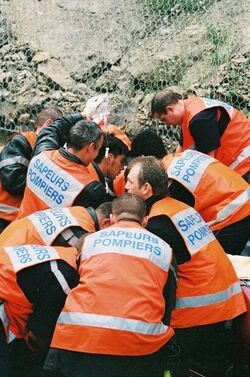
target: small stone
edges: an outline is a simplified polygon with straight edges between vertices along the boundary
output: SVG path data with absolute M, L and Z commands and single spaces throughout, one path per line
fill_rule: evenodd
M 36 54 L 35 54 L 33 58 L 32 57 L 32 62 L 37 63 L 39 63 L 44 62 L 48 60 L 50 56 L 48 52 L 40 52 Z
M 22 123 L 26 123 L 29 119 L 30 118 L 30 114 L 28 113 L 24 113 L 23 115 L 22 113 L 18 119 L 18 122 Z

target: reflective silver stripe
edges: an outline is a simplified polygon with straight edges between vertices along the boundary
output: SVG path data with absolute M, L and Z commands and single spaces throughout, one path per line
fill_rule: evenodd
M 75 236 L 74 236 L 67 241 L 67 242 L 70 246 L 75 247 L 76 243 L 80 240 Z
M 2 203 L 0 205 L 0 211 L 6 213 L 13 213 L 20 210 L 19 209 L 19 208 L 12 206 L 6 205 Z
M 178 278 L 175 267 L 174 268 L 173 264 L 170 264 L 170 269 L 173 273 L 174 274 L 175 282 L 176 287 L 178 287 Z
M 7 343 L 9 343 L 15 339 L 15 336 L 9 328 L 9 323 L 8 318 L 6 314 L 4 306 L 4 302 L 2 301 L 0 304 L 0 319 L 2 322 L 5 329 L 6 331 L 7 329 Z
M 216 218 L 208 223 L 209 227 L 210 226 L 216 223 L 220 222 L 224 220 L 236 210 L 241 206 L 246 203 L 250 200 L 250 187 L 249 187 L 242 193 L 232 201 L 220 211 L 217 214 Z
M 69 245 L 74 247 L 74 246 L 79 239 L 75 236 L 71 229 L 65 229 L 62 233 L 61 231 L 61 235 L 63 238 Z
M 197 145 L 193 144 L 187 148 L 191 150 L 196 150 L 196 146 Z
M 189 297 L 185 297 L 176 299 L 176 304 L 175 308 L 178 309 L 182 309 L 200 307 L 214 304 L 226 301 L 232 297 L 232 296 L 241 292 L 240 282 L 236 282 L 226 289 L 222 291 L 212 294 L 199 296 Z
M 61 324 L 72 325 L 84 326 L 97 327 L 131 332 L 150 335 L 160 335 L 166 333 L 168 327 L 161 323 L 159 324 L 152 323 L 140 321 L 132 319 L 119 317 L 109 316 L 97 314 L 88 313 L 68 312 L 62 312 L 59 317 L 57 323 Z
M 245 147 L 242 151 L 232 163 L 230 166 L 230 168 L 234 169 L 235 167 L 245 159 L 250 157 L 250 146 L 246 146 L 248 147 Z
M 57 261 L 51 261 L 50 263 L 52 272 L 53 272 L 61 287 L 65 293 L 67 296 L 71 290 L 66 280 L 60 270 L 58 270 L 58 268 Z
M 105 179 L 105 186 L 106 194 L 109 194 L 111 196 L 116 197 L 116 194 L 111 190 L 109 186 L 106 177 Z
M 0 169 L 6 166 L 11 165 L 18 163 L 22 165 L 27 166 L 29 165 L 29 160 L 21 156 L 14 156 L 16 157 L 9 158 L 4 160 L 0 162 Z

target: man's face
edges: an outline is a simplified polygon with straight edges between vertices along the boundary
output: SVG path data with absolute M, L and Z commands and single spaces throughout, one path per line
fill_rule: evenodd
M 110 165 L 109 165 L 107 173 L 107 177 L 113 180 L 120 173 L 124 166 L 125 156 L 124 154 L 120 155 L 119 155 L 116 157 L 113 156 L 112 160 L 110 161 Z
M 167 125 L 178 125 L 180 124 L 178 119 L 175 114 L 171 113 L 155 113 L 154 118 L 159 120 L 163 122 Z
M 174 125 L 172 126 L 180 125 L 182 124 L 182 120 L 183 114 L 182 105 L 181 101 L 180 104 L 178 101 L 178 103 L 167 106 L 165 110 L 165 113 L 156 113 L 154 114 L 154 118 L 159 120 L 163 122 L 167 125 Z
M 126 191 L 129 193 L 135 194 L 139 196 L 144 199 L 145 199 L 143 191 L 144 189 L 144 185 L 141 185 L 140 187 L 139 183 L 138 178 L 141 167 L 138 163 L 137 165 L 133 166 L 127 176 L 127 181 L 125 187 Z

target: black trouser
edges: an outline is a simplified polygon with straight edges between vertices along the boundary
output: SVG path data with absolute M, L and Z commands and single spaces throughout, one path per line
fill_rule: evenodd
M 91 354 L 55 349 L 52 348 L 49 353 L 44 368 L 44 377 L 60 377 L 65 376 L 70 377 L 74 376 L 75 377 L 163 377 L 165 370 L 171 369 L 179 355 L 178 353 L 178 349 L 172 341 L 169 344 L 154 354 L 143 356 L 120 356 Z
M 250 215 L 248 217 L 226 227 L 222 229 L 213 232 L 216 238 L 220 243 L 227 254 L 228 253 L 234 255 L 240 255 L 247 243 L 250 237 Z
M 34 353 L 29 350 L 24 340 L 22 339 L 17 339 L 12 342 L 10 353 L 12 364 L 13 371 L 13 375 L 10 377 L 40 377 L 42 374 L 42 370 L 44 362 L 46 357 L 46 353 L 42 352 Z M 0 375 L 1 377 L 1 372 Z
M 6 342 L 6 336 L 3 325 L 1 319 L 0 322 L 0 376 L 3 377 L 13 377 L 13 374 L 11 366 L 10 354 L 9 352 L 8 345 Z
M 182 355 L 183 365 L 182 372 L 178 373 L 178 376 L 189 376 L 188 369 L 192 369 L 208 377 L 221 377 L 226 376 L 226 372 L 229 367 L 234 364 L 236 355 L 235 354 L 236 348 L 237 350 L 234 329 L 231 322 L 221 322 L 215 324 L 179 329 L 175 329 L 176 339 L 182 350 Z

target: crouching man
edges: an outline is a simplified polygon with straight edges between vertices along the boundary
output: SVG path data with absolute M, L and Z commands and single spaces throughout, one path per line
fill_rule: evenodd
M 52 247 L 36 245 L 25 245 L 21 246 L 5 247 L 0 250 L 0 373 L 1 377 L 12 377 L 16 375 L 12 367 L 10 354 L 10 350 L 13 350 L 13 365 L 18 365 L 21 351 L 14 352 L 18 339 L 25 339 L 28 348 L 35 353 L 46 352 L 50 343 L 56 321 L 65 301 L 67 295 L 70 291 L 78 282 L 78 276 L 76 263 L 77 259 L 77 248 L 72 248 Z M 21 375 L 33 375 L 31 371 L 32 367 L 32 356 L 29 363 L 28 359 L 20 364 L 22 365 Z M 23 370 L 27 367 L 27 373 Z
M 164 368 L 168 367 L 165 361 L 170 351 L 171 339 L 174 333 L 169 324 L 170 317 L 175 297 L 175 280 L 173 272 L 170 268 L 172 261 L 172 251 L 168 244 L 145 229 L 147 221 L 145 214 L 146 210 L 144 200 L 133 194 L 126 194 L 114 200 L 112 206 L 111 227 L 87 236 L 83 241 L 81 260 L 79 269 L 80 275 L 80 281 L 77 287 L 70 293 L 57 322 L 50 349 L 44 368 L 46 376 L 117 377 L 124 376 L 128 377 L 163 376 Z

